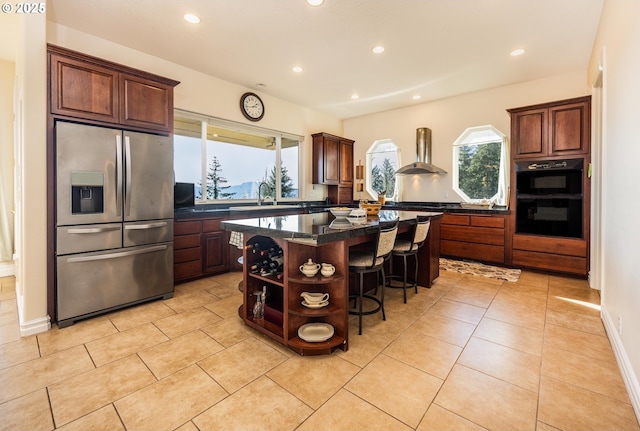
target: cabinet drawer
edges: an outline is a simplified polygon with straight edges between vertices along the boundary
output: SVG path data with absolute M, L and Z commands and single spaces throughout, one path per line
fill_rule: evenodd
M 203 220 L 202 225 L 202 231 L 205 232 L 209 232 L 222 231 L 221 223 L 223 220 L 223 218 L 217 218 L 215 219 L 211 219 Z
M 564 255 L 581 257 L 586 258 L 587 254 L 587 241 L 579 239 L 562 239 L 538 236 L 513 235 L 513 250 L 533 251 L 543 253 L 548 253 L 558 255 Z
M 464 225 L 466 226 L 470 224 L 470 215 L 448 214 L 444 214 L 441 223 L 443 224 L 460 225 Z
M 505 225 L 505 219 L 500 216 L 471 216 L 471 225 L 474 226 L 495 228 L 504 229 Z
M 503 246 L 480 244 L 475 244 L 466 242 L 443 240 L 441 242 L 441 254 L 444 256 L 448 256 L 460 258 L 464 258 L 495 263 L 504 263 L 505 259 L 505 252 Z
M 201 228 L 202 226 L 201 221 L 183 221 L 179 222 L 174 222 L 174 235 L 181 235 L 199 233 L 201 232 Z
M 189 235 L 179 236 L 174 238 L 174 249 L 180 249 L 196 247 L 201 247 L 201 234 L 196 234 L 194 235 Z
M 535 252 L 529 251 L 513 250 L 512 264 L 516 266 L 528 267 L 538 269 L 577 274 L 580 275 L 586 275 L 587 271 L 587 260 L 583 257 L 570 256 L 546 253 Z
M 174 263 L 180 263 L 192 261 L 197 260 L 201 260 L 201 247 L 195 247 L 193 248 L 184 249 L 180 250 L 174 249 Z
M 200 276 L 202 273 L 202 264 L 200 260 L 182 263 L 174 264 L 174 280 L 180 280 Z
M 503 246 L 505 242 L 504 230 L 491 228 L 461 226 L 441 225 L 441 238 L 444 240 L 452 240 L 466 242 Z

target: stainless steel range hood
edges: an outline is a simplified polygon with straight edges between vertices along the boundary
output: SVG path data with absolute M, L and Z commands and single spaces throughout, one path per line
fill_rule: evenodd
M 397 175 L 415 175 L 435 173 L 448 173 L 444 170 L 431 164 L 431 129 L 427 128 L 418 128 L 416 132 L 416 145 L 417 157 L 416 162 L 403 166 L 394 173 Z

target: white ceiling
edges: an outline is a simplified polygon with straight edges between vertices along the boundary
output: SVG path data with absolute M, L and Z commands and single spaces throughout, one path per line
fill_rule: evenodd
M 484 89 L 570 72 L 586 70 L 604 0 L 326 0 L 321 7 L 310 7 L 302 0 L 48 0 L 47 19 L 185 66 L 293 103 L 330 113 L 341 118 L 349 118 Z M 203 22 L 195 26 L 184 21 L 182 16 L 186 11 L 199 15 Z M 385 45 L 386 51 L 380 55 L 372 55 L 371 48 L 377 44 Z M 508 53 L 516 48 L 525 48 L 526 54 L 512 58 Z M 290 69 L 295 65 L 303 66 L 304 73 L 294 74 Z M 416 93 L 422 97 L 418 102 L 411 99 Z M 357 100 L 350 100 L 354 92 L 361 97 Z

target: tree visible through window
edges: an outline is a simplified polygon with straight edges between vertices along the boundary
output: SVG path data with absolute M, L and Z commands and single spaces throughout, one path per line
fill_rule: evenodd
M 375 141 L 371 146 L 367 152 L 367 162 L 366 189 L 373 197 L 377 197 L 378 193 L 385 192 L 386 200 L 397 200 L 399 193 L 395 173 L 399 166 L 398 148 L 390 139 Z
M 504 205 L 506 177 L 506 161 L 505 136 L 492 126 L 482 126 L 467 129 L 454 143 L 454 159 L 453 188 L 466 201 L 492 200 L 499 205 Z

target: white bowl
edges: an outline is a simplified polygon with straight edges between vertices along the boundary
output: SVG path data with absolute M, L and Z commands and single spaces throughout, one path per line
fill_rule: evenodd
M 351 208 L 343 207 L 334 207 L 336 208 L 331 208 L 329 209 L 332 214 L 336 217 L 345 217 L 349 216 L 352 210 Z

